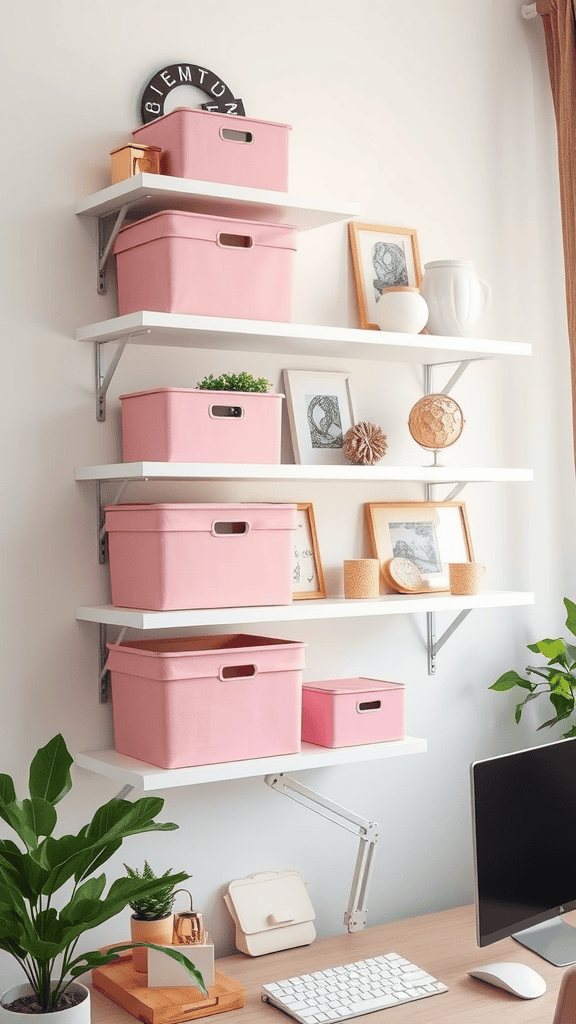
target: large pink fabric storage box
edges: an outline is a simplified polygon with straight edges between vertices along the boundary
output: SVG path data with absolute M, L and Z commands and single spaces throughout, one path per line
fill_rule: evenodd
M 120 753 L 166 768 L 173 768 L 298 752 L 300 747 L 302 669 L 304 664 L 304 643 L 242 634 L 164 639 L 108 644 L 112 691 L 115 747 Z
M 179 388 L 159 388 L 120 396 L 122 415 L 122 447 L 124 462 L 148 461 L 276 464 L 280 463 L 282 393 L 249 393 Z
M 105 528 L 108 534 L 109 558 L 112 605 L 153 610 L 233 607 L 260 605 L 282 605 L 291 603 L 292 569 L 292 532 L 296 527 L 296 504 L 234 504 L 222 503 L 200 504 L 125 504 L 106 507 Z
M 173 176 L 281 191 L 286 191 L 288 186 L 288 153 L 290 126 L 276 123 L 205 111 L 194 108 L 180 107 L 133 131 L 133 137 L 138 143 L 161 147 L 161 173 Z
M 120 315 L 145 310 L 245 319 L 291 321 L 293 294 L 293 254 L 296 248 L 296 231 L 292 226 L 265 223 L 179 211 L 162 211 L 126 226 L 119 232 L 114 249 L 117 259 L 118 306 Z
M 348 746 L 402 739 L 405 734 L 405 714 L 404 685 L 393 682 L 360 677 L 307 683 L 303 685 L 303 697 L 302 740 L 328 747 Z

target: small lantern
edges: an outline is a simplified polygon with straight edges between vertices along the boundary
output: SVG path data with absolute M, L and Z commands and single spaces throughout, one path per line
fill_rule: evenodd
M 147 173 L 160 174 L 161 147 L 134 144 L 127 144 L 110 152 L 112 160 L 111 167 L 111 179 L 113 184 L 140 173 Z
M 173 944 L 205 944 L 207 936 L 204 928 L 202 914 L 193 909 L 193 900 L 191 895 L 188 890 L 180 889 L 174 892 L 186 892 L 190 899 L 190 909 L 182 912 L 175 912 L 174 917 L 174 921 Z

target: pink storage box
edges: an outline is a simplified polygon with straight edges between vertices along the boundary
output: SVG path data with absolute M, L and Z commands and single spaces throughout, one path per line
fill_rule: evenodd
M 193 504 L 122 504 L 105 507 L 105 527 L 108 537 L 112 605 L 153 610 L 234 607 L 257 605 L 282 605 L 291 603 L 292 569 L 292 532 L 296 527 L 296 504 Z
M 308 683 L 303 685 L 302 739 L 308 742 L 329 747 L 349 746 L 403 739 L 405 734 L 405 714 L 404 685 L 393 682 L 360 677 L 356 678 Z
M 260 320 L 291 321 L 293 294 L 293 254 L 296 248 L 296 231 L 292 226 L 264 223 L 179 211 L 162 211 L 126 226 L 119 232 L 114 249 L 117 260 L 118 306 L 120 315 L 143 310 Z
M 276 464 L 280 463 L 282 393 L 250 393 L 178 388 L 159 388 L 121 396 L 123 458 L 125 462 L 147 461 Z
M 300 745 L 302 667 L 304 663 L 304 643 L 242 634 L 162 639 L 108 644 L 112 691 L 115 746 L 117 751 L 164 768 L 173 768 L 299 752 Z
M 290 126 L 276 123 L 205 111 L 195 108 L 180 107 L 133 131 L 133 137 L 139 143 L 161 147 L 161 173 L 180 177 L 281 191 L 286 191 L 288 186 L 288 150 Z

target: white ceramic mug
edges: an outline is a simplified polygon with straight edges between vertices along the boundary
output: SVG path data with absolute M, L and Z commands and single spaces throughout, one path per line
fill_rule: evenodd
M 427 326 L 428 333 L 433 335 L 456 336 L 467 336 L 472 332 L 483 312 L 489 305 L 491 298 L 491 291 L 489 285 L 477 276 L 473 263 L 459 260 L 442 260 L 425 264 L 423 277 L 420 291 L 427 303 L 429 312 Z

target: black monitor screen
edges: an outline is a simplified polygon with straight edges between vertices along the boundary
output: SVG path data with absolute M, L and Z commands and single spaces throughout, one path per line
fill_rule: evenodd
M 483 946 L 551 918 L 560 912 L 576 909 L 576 737 L 474 763 L 471 767 L 476 886 L 477 940 Z

